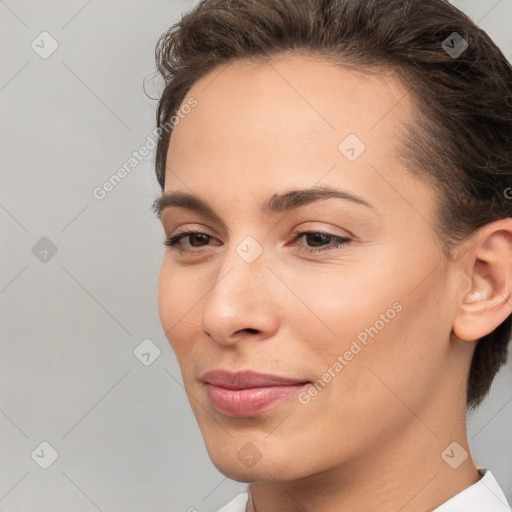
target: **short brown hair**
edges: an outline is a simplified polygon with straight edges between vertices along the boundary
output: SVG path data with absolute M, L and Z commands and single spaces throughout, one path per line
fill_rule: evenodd
M 506 192 L 512 185 L 512 67 L 503 54 L 487 34 L 473 23 L 470 18 L 445 0 L 203 0 L 159 37 L 155 52 L 157 68 L 166 84 L 157 107 L 157 127 L 162 127 L 177 113 L 182 102 L 195 82 L 219 65 L 238 59 L 266 59 L 285 51 L 322 56 L 341 65 L 355 66 L 363 70 L 388 69 L 396 72 L 415 99 L 417 114 L 403 137 L 402 152 L 410 170 L 426 177 L 439 192 L 436 229 L 446 255 L 451 256 L 451 249 L 486 224 L 512 215 L 512 202 Z M 512 319 L 512 314 L 492 332 L 477 341 L 467 383 L 467 408 L 475 408 L 485 397 L 499 368 L 506 362 Z M 155 163 L 157 179 L 164 190 L 166 157 L 172 130 L 160 131 Z

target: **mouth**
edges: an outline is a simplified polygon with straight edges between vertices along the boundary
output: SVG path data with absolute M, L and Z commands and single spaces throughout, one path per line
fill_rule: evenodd
M 258 415 L 285 400 L 293 397 L 312 383 L 304 379 L 300 379 L 268 374 L 263 374 L 250 371 L 243 371 L 234 373 L 224 370 L 212 370 L 203 374 L 201 378 L 204 382 L 206 391 L 213 406 L 220 413 L 235 417 L 248 417 Z

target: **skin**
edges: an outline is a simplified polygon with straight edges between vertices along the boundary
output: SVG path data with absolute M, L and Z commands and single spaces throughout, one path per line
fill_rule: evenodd
M 158 302 L 161 322 L 181 368 L 185 388 L 213 464 L 234 481 L 252 482 L 250 489 L 257 512 L 426 511 L 430 511 L 481 478 L 470 456 L 454 470 L 440 456 L 453 441 L 469 452 L 465 422 L 465 382 L 476 339 L 493 330 L 511 313 L 511 218 L 485 226 L 466 242 L 455 261 L 445 258 L 434 230 L 437 194 L 429 183 L 411 173 L 399 155 L 398 133 L 414 115 L 407 89 L 392 74 L 363 74 L 308 56 L 285 54 L 264 63 L 240 61 L 219 67 L 194 84 L 183 103 L 193 96 L 199 103 L 173 130 L 167 160 L 165 191 L 193 192 L 212 205 L 221 222 L 183 208 L 166 208 L 161 216 L 166 238 L 183 226 L 208 235 L 212 239 L 181 239 L 181 247 L 202 253 L 185 253 L 166 247 L 159 279 Z M 403 307 L 307 405 L 293 397 L 256 416 L 241 419 L 219 413 L 210 403 L 200 376 L 209 369 L 251 370 L 317 381 L 350 346 L 353 340 L 397 302 Z M 277 192 L 326 184 L 353 193 L 371 204 L 372 208 L 341 199 L 321 200 L 285 214 L 260 213 L 257 205 Z M 363 141 L 367 149 L 352 163 L 339 151 L 338 146 L 352 132 Z M 320 231 L 352 239 L 350 243 L 337 249 L 330 238 L 319 243 L 305 236 L 293 237 L 294 229 Z M 248 235 L 257 240 L 264 252 L 249 265 L 235 250 Z M 250 442 L 262 456 L 251 468 L 241 461 L 237 452 Z M 300 248 L 329 246 L 329 251 L 311 255 Z M 474 292 L 486 292 L 486 299 L 470 302 Z

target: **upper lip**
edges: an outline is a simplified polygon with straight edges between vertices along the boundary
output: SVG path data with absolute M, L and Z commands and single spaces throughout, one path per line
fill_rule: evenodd
M 251 371 L 246 371 L 232 372 L 220 369 L 206 371 L 201 377 L 202 380 L 213 385 L 229 389 L 243 389 L 261 387 L 279 386 L 290 385 L 304 384 L 308 382 L 306 379 L 294 378 L 269 374 L 264 374 Z

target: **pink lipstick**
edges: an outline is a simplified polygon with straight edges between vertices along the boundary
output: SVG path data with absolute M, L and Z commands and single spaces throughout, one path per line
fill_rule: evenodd
M 224 370 L 212 370 L 203 374 L 201 378 L 205 383 L 205 387 L 211 402 L 217 411 L 227 415 L 241 417 L 254 416 L 267 410 L 283 400 L 293 397 L 311 383 L 305 379 L 300 379 L 268 374 L 263 374 L 250 371 L 242 371 L 234 373 Z

